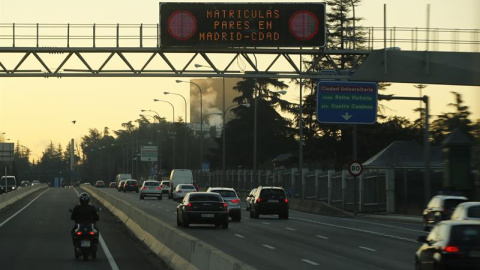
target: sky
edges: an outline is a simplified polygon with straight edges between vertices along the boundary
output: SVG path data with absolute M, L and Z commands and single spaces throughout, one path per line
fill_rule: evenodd
M 32 152 L 31 158 L 38 160 L 49 144 L 66 146 L 73 137 L 77 142 L 94 127 L 101 131 L 106 127 L 112 130 L 122 129 L 121 123 L 138 119 L 141 109 L 156 111 L 163 117 L 169 120 L 172 114 L 171 107 L 167 104 L 153 102 L 154 98 L 170 101 L 174 105 L 176 116 L 183 117 L 184 101 L 180 97 L 164 96 L 163 92 L 168 91 L 180 94 L 189 99 L 190 84 L 176 84 L 174 78 L 16 78 L 0 78 L 0 139 L 28 147 Z M 0 24 L 18 23 L 61 24 L 116 24 L 158 24 L 158 1 L 148 0 L 84 0 L 80 1 L 62 0 L 0 0 Z M 430 28 L 480 29 L 480 0 L 459 0 L 454 2 L 450 0 L 364 0 L 355 8 L 356 16 L 364 18 L 360 25 L 382 27 L 384 4 L 387 4 L 387 26 L 406 27 L 427 27 L 427 4 L 430 4 Z M 422 92 L 430 97 L 432 115 L 438 115 L 449 111 L 447 104 L 453 102 L 452 90 L 461 93 L 472 114 L 472 119 L 480 119 L 480 87 L 441 85 L 428 85 Z M 413 119 L 419 117 L 412 111 L 420 104 L 406 101 L 380 102 L 387 107 L 386 114 L 392 116 L 398 115 Z M 393 84 L 385 93 L 400 96 L 419 96 L 419 91 L 411 84 Z M 299 91 L 296 86 L 292 86 L 285 97 L 293 102 L 298 102 Z M 261 2 L 283 2 L 278 0 Z M 1 42 L 0 46 L 9 46 Z M 217 2 L 210 0 L 204 2 Z

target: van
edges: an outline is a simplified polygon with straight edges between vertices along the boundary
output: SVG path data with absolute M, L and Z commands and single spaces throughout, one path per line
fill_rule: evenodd
M 0 180 L 0 194 L 7 193 L 16 190 L 17 187 L 16 180 L 15 176 L 2 176 Z
M 119 186 L 120 181 L 125 180 L 131 179 L 132 178 L 131 174 L 125 173 L 119 173 L 121 174 L 117 174 L 115 182 L 117 183 L 117 186 Z
M 191 170 L 189 169 L 173 169 L 170 174 L 170 179 L 169 177 L 170 183 L 170 188 L 168 196 L 171 200 L 173 197 L 173 191 L 176 187 L 176 185 L 181 184 L 193 184 L 193 174 Z

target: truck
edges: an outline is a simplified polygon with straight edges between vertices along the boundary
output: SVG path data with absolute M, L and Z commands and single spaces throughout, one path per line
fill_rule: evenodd
M 2 176 L 0 180 L 0 194 L 7 193 L 16 190 L 17 187 L 16 180 L 15 176 Z
M 132 175 L 127 173 L 119 173 L 121 174 L 117 174 L 115 181 L 117 185 L 118 188 L 120 181 L 130 179 L 132 179 Z
M 169 177 L 170 183 L 170 189 L 168 195 L 169 199 L 173 199 L 173 192 L 176 187 L 176 185 L 181 184 L 193 184 L 193 174 L 191 170 L 189 169 L 173 169 L 170 174 L 170 179 Z

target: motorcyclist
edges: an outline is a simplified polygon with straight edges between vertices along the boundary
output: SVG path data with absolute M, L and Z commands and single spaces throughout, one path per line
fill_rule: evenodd
M 75 224 L 71 231 L 72 239 L 73 240 L 74 233 L 76 228 L 77 224 L 82 223 L 95 223 L 99 220 L 99 216 L 97 210 L 94 206 L 89 204 L 90 200 L 90 195 L 84 192 L 79 195 L 79 200 L 80 204 L 75 206 L 72 212 L 71 216 L 71 220 L 75 220 Z M 99 229 L 95 226 L 97 230 Z

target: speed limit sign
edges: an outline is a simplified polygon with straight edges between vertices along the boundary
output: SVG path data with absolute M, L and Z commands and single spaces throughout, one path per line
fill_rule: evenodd
M 354 161 L 349 164 L 348 170 L 350 174 L 350 175 L 354 176 L 358 176 L 362 173 L 363 169 L 362 165 L 359 162 L 355 161 Z

